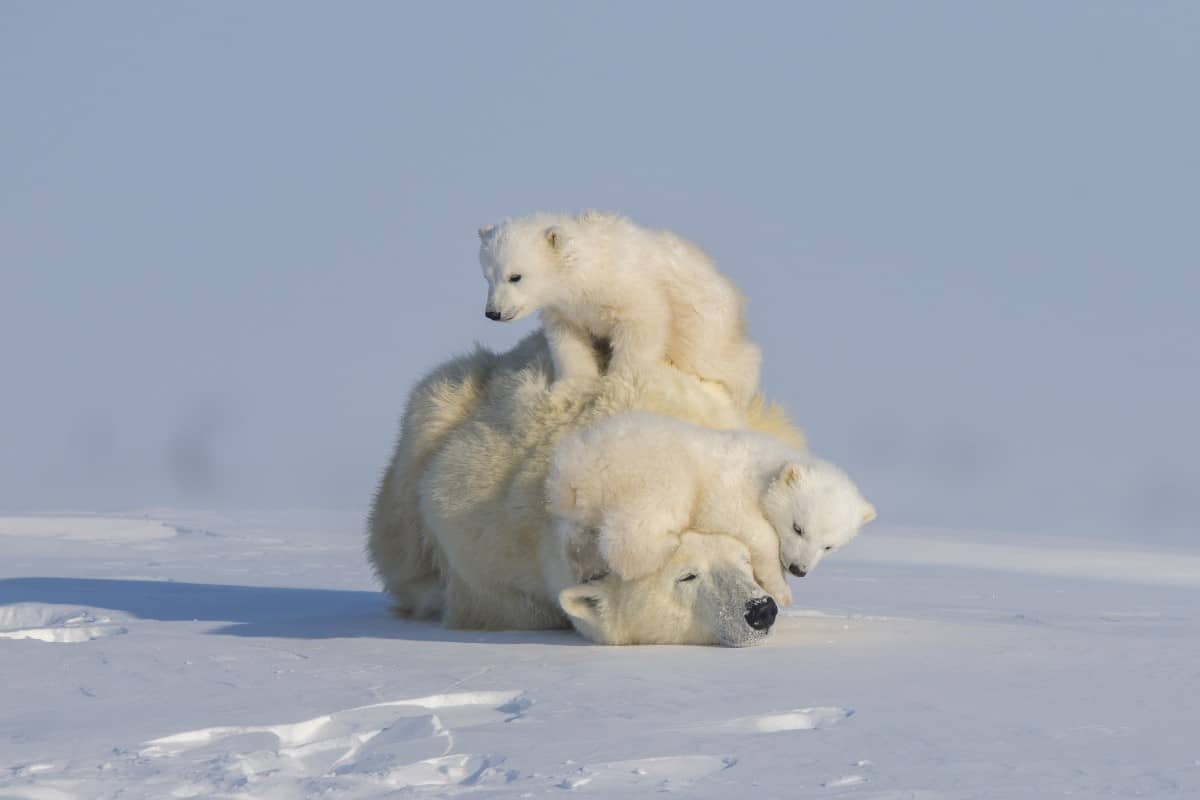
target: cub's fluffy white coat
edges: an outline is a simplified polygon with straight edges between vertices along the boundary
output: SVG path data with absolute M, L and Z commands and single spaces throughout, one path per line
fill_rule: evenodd
M 489 286 L 486 316 L 508 322 L 540 309 L 551 350 L 557 380 L 597 375 L 601 368 L 595 352 L 595 339 L 607 340 L 611 348 L 609 372 L 639 372 L 665 359 L 683 371 L 724 385 L 739 404 L 745 407 L 758 391 L 761 352 L 745 335 L 741 294 L 698 247 L 667 231 L 645 229 L 614 213 L 588 212 L 581 215 L 537 214 L 480 229 L 480 262 Z
M 846 544 L 876 513 L 846 474 L 832 464 L 789 447 L 772 437 L 750 431 L 718 431 L 651 414 L 634 412 L 614 416 L 564 437 L 557 447 L 547 482 L 547 500 L 563 545 L 581 576 L 610 569 L 623 578 L 634 579 L 659 567 L 678 545 L 678 534 L 686 529 L 730 535 L 748 544 L 757 581 L 782 604 L 792 602 L 781 565 L 801 577 L 813 569 L 826 554 Z

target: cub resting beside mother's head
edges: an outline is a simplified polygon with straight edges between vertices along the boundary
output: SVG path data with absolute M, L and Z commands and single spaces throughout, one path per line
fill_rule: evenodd
M 747 547 L 728 535 L 688 533 L 661 570 L 633 581 L 610 575 L 577 584 L 546 510 L 545 483 L 556 444 L 563 435 L 625 411 L 647 411 L 713 428 L 758 430 L 800 447 L 804 438 L 776 408 L 756 403 L 742 410 L 722 387 L 707 383 L 664 364 L 633 375 L 573 379 L 556 383 L 545 336 L 538 330 L 504 355 L 480 349 L 439 366 L 413 389 L 403 416 L 399 439 L 376 496 L 369 520 L 368 555 L 402 616 L 439 617 L 446 627 L 482 629 L 537 629 L 573 626 L 593 641 L 612 644 L 659 643 L 745 645 L 760 641 L 773 622 L 775 605 L 754 581 Z

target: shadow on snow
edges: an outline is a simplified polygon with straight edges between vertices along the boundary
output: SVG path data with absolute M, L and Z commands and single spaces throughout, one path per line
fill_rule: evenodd
M 585 643 L 571 631 L 513 631 L 495 632 L 446 630 L 435 622 L 400 619 L 391 612 L 386 595 L 379 592 L 319 589 L 263 587 L 158 581 L 33 577 L 0 580 L 0 605 L 25 602 L 75 606 L 120 611 L 142 619 L 164 621 L 206 621 L 229 623 L 207 632 L 216 635 L 309 639 L 342 638 L 370 638 L 472 643 L 572 645 Z

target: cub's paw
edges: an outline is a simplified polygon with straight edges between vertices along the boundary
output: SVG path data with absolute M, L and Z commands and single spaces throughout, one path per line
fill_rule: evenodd
M 790 588 L 785 583 L 782 588 L 777 592 L 771 592 L 778 606 L 791 606 L 793 603 L 793 596 Z

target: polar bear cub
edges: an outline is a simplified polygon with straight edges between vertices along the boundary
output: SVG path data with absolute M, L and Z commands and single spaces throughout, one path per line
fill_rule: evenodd
M 596 351 L 596 340 L 607 341 L 611 350 L 608 371 L 640 371 L 665 359 L 684 372 L 723 384 L 738 404 L 745 406 L 758 391 L 761 352 L 745 335 L 741 294 L 698 247 L 667 231 L 645 229 L 617 214 L 589 211 L 581 215 L 537 214 L 481 228 L 480 263 L 489 288 L 485 315 L 491 320 L 512 321 L 540 309 L 550 346 L 557 380 L 601 373 Z
M 877 513 L 840 468 L 790 447 L 767 435 L 746 431 L 718 431 L 651 414 L 636 412 L 616 415 L 566 437 L 557 445 L 546 485 L 548 506 L 561 542 L 580 578 L 610 569 L 621 578 L 634 579 L 658 569 L 679 544 L 678 534 L 686 529 L 731 535 L 747 544 L 756 580 L 781 604 L 788 605 L 792 599 L 780 566 L 801 577 L 812 571 L 824 556 L 849 542 Z

